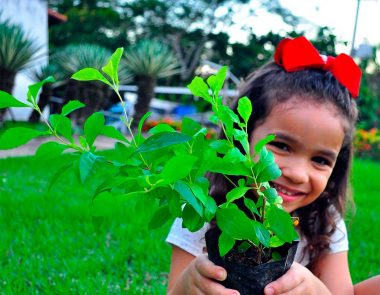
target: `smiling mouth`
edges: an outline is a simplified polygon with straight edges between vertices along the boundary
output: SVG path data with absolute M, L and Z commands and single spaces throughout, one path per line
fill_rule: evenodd
M 275 183 L 271 183 L 272 185 L 276 190 L 278 194 L 283 200 L 285 202 L 289 202 L 299 198 L 305 196 L 305 193 L 299 191 L 293 190 Z

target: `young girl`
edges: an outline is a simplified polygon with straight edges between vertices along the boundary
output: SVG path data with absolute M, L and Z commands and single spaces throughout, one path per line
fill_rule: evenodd
M 309 41 L 303 37 L 292 39 L 284 39 L 278 46 L 275 53 L 274 60 L 249 76 L 240 91 L 239 97 L 246 96 L 251 100 L 254 110 L 249 123 L 250 142 L 254 144 L 262 138 L 270 134 L 275 134 L 275 139 L 266 146 L 273 154 L 283 174 L 271 184 L 282 198 L 284 209 L 300 219 L 299 231 L 300 240 L 294 264 L 284 276 L 266 286 L 264 294 L 354 294 L 347 259 L 348 243 L 346 229 L 343 219 L 344 207 L 347 197 L 348 178 L 352 156 L 352 140 L 354 127 L 357 117 L 356 99 L 359 91 L 361 72 L 359 68 L 349 56 L 342 54 L 335 58 L 321 56 Z M 176 220 L 166 240 L 173 245 L 172 260 L 169 278 L 168 294 L 238 294 L 238 291 L 227 289 L 217 282 L 225 279 L 227 274 L 223 268 L 215 265 L 202 254 L 205 246 L 204 237 L 208 224 L 199 231 L 192 233 L 181 227 L 181 220 Z M 221 175 L 214 175 L 210 178 L 211 184 L 211 195 L 218 201 L 226 195 L 228 184 Z

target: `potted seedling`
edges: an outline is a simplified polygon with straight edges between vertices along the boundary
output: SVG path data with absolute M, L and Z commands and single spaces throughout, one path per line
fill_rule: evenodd
M 291 216 L 281 208 L 282 200 L 268 182 L 280 176 L 281 172 L 275 163 L 272 153 L 267 151 L 265 145 L 274 138 L 270 135 L 258 141 L 254 147 L 250 146 L 246 128 L 253 108 L 248 97 L 239 98 L 236 113 L 224 103 L 220 94 L 228 69 L 224 67 L 205 81 L 196 76 L 188 86 L 192 93 L 210 103 L 213 112 L 210 121 L 221 126 L 223 136 L 216 139 L 206 139 L 207 129 L 197 122 L 186 117 L 182 120 L 180 132 L 165 123 L 158 124 L 145 135 L 141 130 L 150 113 L 142 117 L 135 133 L 131 128 L 132 120 L 125 113 L 122 119 L 131 135 L 125 136 L 113 127 L 105 125 L 104 113 L 96 112 L 87 118 L 83 127 L 83 133 L 77 141 L 73 136 L 72 124 L 67 115 L 85 105 L 77 101 L 70 101 L 64 106 L 60 114 L 54 114 L 45 119 L 46 130 L 35 130 L 22 127 L 16 127 L 5 131 L 0 138 L 0 149 L 10 149 L 21 145 L 38 136 L 53 136 L 55 140 L 43 143 L 36 152 L 36 156 L 50 158 L 61 155 L 66 150 L 73 151 L 69 163 L 60 170 L 53 179 L 66 170 L 75 171 L 82 183 L 95 174 L 104 175 L 104 180 L 96 189 L 93 198 L 93 207 L 105 209 L 133 199 L 137 207 L 143 208 L 145 204 L 156 202 L 158 207 L 148 224 L 149 228 L 156 228 L 176 217 L 182 217 L 184 227 L 195 232 L 207 222 L 213 225 L 206 235 L 209 258 L 227 269 L 228 277 L 225 284 L 238 290 L 243 294 L 256 294 L 261 292 L 266 284 L 282 275 L 290 266 L 293 260 L 295 248 L 288 253 L 288 248 L 297 237 Z M 82 81 L 100 81 L 112 88 L 123 103 L 119 90 L 118 67 L 123 55 L 123 48 L 118 48 L 101 71 L 93 68 L 85 68 L 74 74 L 71 79 Z M 54 78 L 50 77 L 30 86 L 27 96 L 27 103 L 22 103 L 6 92 L 0 92 L 0 108 L 11 107 L 31 107 L 42 115 L 36 101 L 37 94 L 45 83 L 53 82 Z M 225 196 L 225 201 L 218 205 L 210 194 L 210 180 L 205 176 L 209 173 L 216 173 L 227 179 L 232 188 Z M 94 143 L 99 134 L 116 140 L 114 149 L 106 154 L 99 154 Z M 241 265 L 248 269 L 238 272 Z M 264 269 L 269 269 L 270 276 L 265 274 Z M 246 278 L 251 271 L 254 277 Z M 258 277 L 266 279 L 259 283 Z M 258 275 L 255 268 L 260 268 Z

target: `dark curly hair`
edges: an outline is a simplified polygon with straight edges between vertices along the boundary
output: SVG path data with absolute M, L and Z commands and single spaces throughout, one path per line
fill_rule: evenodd
M 343 217 L 347 201 L 351 200 L 348 189 L 349 183 L 349 172 L 351 164 L 353 151 L 352 140 L 357 117 L 357 108 L 356 103 L 346 88 L 340 84 L 330 72 L 317 69 L 307 69 L 294 72 L 288 72 L 273 62 L 270 62 L 248 76 L 240 88 L 238 98 L 246 96 L 251 100 L 253 107 L 252 115 L 248 124 L 248 134 L 251 135 L 256 127 L 261 125 L 276 104 L 284 102 L 295 96 L 300 96 L 304 99 L 319 104 L 330 103 L 335 106 L 341 116 L 345 121 L 345 137 L 335 165 L 326 187 L 322 194 L 312 203 L 293 212 L 300 220 L 299 231 L 301 236 L 306 239 L 308 245 L 303 254 L 309 253 L 310 261 L 308 266 L 311 270 L 319 258 L 329 247 L 331 241 L 330 238 L 336 229 L 336 216 L 337 212 Z M 218 203 L 224 202 L 226 193 L 232 188 L 230 183 L 220 174 L 209 174 L 211 186 L 210 193 Z M 236 111 L 237 99 L 232 104 L 232 109 Z M 224 138 L 221 133 L 220 138 Z

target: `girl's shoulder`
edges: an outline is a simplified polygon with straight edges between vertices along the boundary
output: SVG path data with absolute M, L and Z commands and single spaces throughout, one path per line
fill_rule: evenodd
M 166 239 L 166 242 L 176 246 L 182 249 L 195 256 L 198 256 L 205 253 L 206 251 L 205 234 L 209 227 L 209 223 L 205 223 L 203 227 L 199 230 L 195 232 L 191 232 L 187 229 L 182 227 L 182 218 L 176 218 L 173 224 Z

